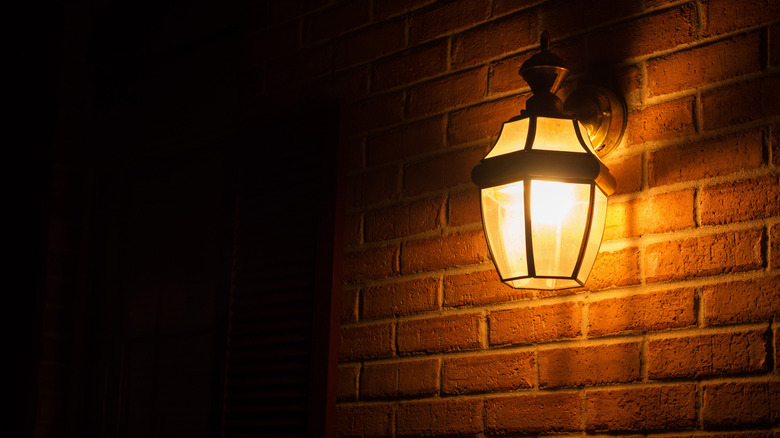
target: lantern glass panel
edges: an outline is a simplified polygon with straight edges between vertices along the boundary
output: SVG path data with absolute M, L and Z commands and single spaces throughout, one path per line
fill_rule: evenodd
M 581 184 L 561 182 L 532 180 L 530 184 L 531 190 L 531 202 L 530 206 L 534 263 L 537 276 L 573 277 L 587 225 L 590 199 L 590 184 Z
M 575 132 L 575 123 L 580 124 L 570 119 L 562 119 L 542 117 L 538 117 L 537 122 L 536 131 L 533 143 L 532 149 L 537 150 L 546 150 L 567 152 L 586 153 Z M 590 146 L 586 135 L 583 139 Z
M 514 280 L 506 282 L 511 286 L 515 288 L 536 289 L 550 290 L 555 289 L 563 289 L 577 287 L 582 285 L 573 279 L 536 278 L 525 278 L 523 279 Z
M 524 149 L 527 137 L 529 124 L 529 119 L 525 118 L 516 121 L 504 123 L 500 133 L 498 141 L 491 151 L 487 155 L 485 159 L 500 155 L 502 155 Z
M 521 181 L 513 183 L 481 190 L 481 201 L 483 222 L 486 235 L 497 268 L 502 279 L 506 279 L 528 275 L 524 203 L 524 183 Z
M 592 223 L 587 245 L 584 254 L 583 259 L 577 278 L 580 282 L 584 283 L 587 279 L 595 260 L 599 250 L 603 235 L 605 224 L 607 205 L 607 196 L 597 187 L 595 191 L 593 215 Z

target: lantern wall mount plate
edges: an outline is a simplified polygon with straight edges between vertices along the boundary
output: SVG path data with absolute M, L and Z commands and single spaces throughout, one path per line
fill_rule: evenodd
M 526 102 L 526 109 L 503 124 L 498 140 L 489 153 L 472 171 L 472 180 L 481 190 L 481 208 L 483 227 L 490 252 L 501 280 L 515 288 L 560 289 L 583 286 L 596 259 L 603 235 L 608 196 L 615 191 L 615 179 L 600 159 L 618 146 L 626 127 L 626 102 L 610 90 L 593 85 L 577 88 L 564 103 L 555 95 L 568 72 L 563 60 L 549 50 L 549 37 L 546 31 L 542 33 L 541 50 L 522 65 L 520 73 L 529 85 L 533 94 Z

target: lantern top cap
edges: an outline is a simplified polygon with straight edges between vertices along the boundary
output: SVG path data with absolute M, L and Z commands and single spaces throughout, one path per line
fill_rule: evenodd
M 528 111 L 541 115 L 552 115 L 562 113 L 562 105 L 560 101 L 555 95 L 569 72 L 563 59 L 549 50 L 550 39 L 549 34 L 545 29 L 540 38 L 541 51 L 535 54 L 521 65 L 519 73 L 529 85 L 534 94 L 526 104 Z

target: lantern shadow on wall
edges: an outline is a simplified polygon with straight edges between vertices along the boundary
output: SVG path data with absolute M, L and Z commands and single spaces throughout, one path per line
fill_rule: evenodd
M 595 261 L 602 240 L 607 208 L 607 197 L 615 191 L 615 179 L 600 159 L 615 149 L 622 138 L 626 125 L 626 105 L 624 100 L 607 89 L 593 85 L 577 88 L 564 103 L 555 95 L 568 72 L 563 60 L 549 50 L 549 34 L 544 30 L 541 40 L 541 50 L 522 65 L 520 73 L 529 85 L 533 93 L 520 115 L 505 122 L 495 145 L 482 161 L 472 170 L 472 180 L 480 189 L 482 223 L 491 255 L 502 281 L 516 288 L 547 289 L 562 289 L 583 286 Z

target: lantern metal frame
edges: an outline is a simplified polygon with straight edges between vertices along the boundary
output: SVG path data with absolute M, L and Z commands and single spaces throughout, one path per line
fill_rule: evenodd
M 472 171 L 472 180 L 481 190 L 523 181 L 523 210 L 527 274 L 508 278 L 500 277 L 505 282 L 535 278 L 547 280 L 573 280 L 577 283 L 559 289 L 583 286 L 587 276 L 582 281 L 578 278 L 592 231 L 597 189 L 602 191 L 606 199 L 615 191 L 616 185 L 615 179 L 600 159 L 615 149 L 620 142 L 626 127 L 626 104 L 622 98 L 605 88 L 592 85 L 579 88 L 570 95 L 565 104 L 555 95 L 569 70 L 558 56 L 549 51 L 549 35 L 546 31 L 542 34 L 540 51 L 523 64 L 519 72 L 531 87 L 533 94 L 526 103 L 526 109 L 503 125 L 499 138 L 508 123 L 528 119 L 528 127 L 524 147 L 512 152 L 483 159 Z M 531 204 L 532 181 L 550 181 L 589 185 L 587 221 L 573 271 L 569 276 L 537 275 L 533 242 L 533 230 Z M 576 152 L 533 149 L 537 128 L 537 117 L 571 120 L 578 142 L 585 153 Z M 596 145 L 591 149 L 583 138 L 580 123 L 586 127 L 589 140 Z M 487 231 L 483 196 L 480 196 L 480 205 L 483 227 Z M 486 238 L 492 259 L 496 261 L 491 238 Z

